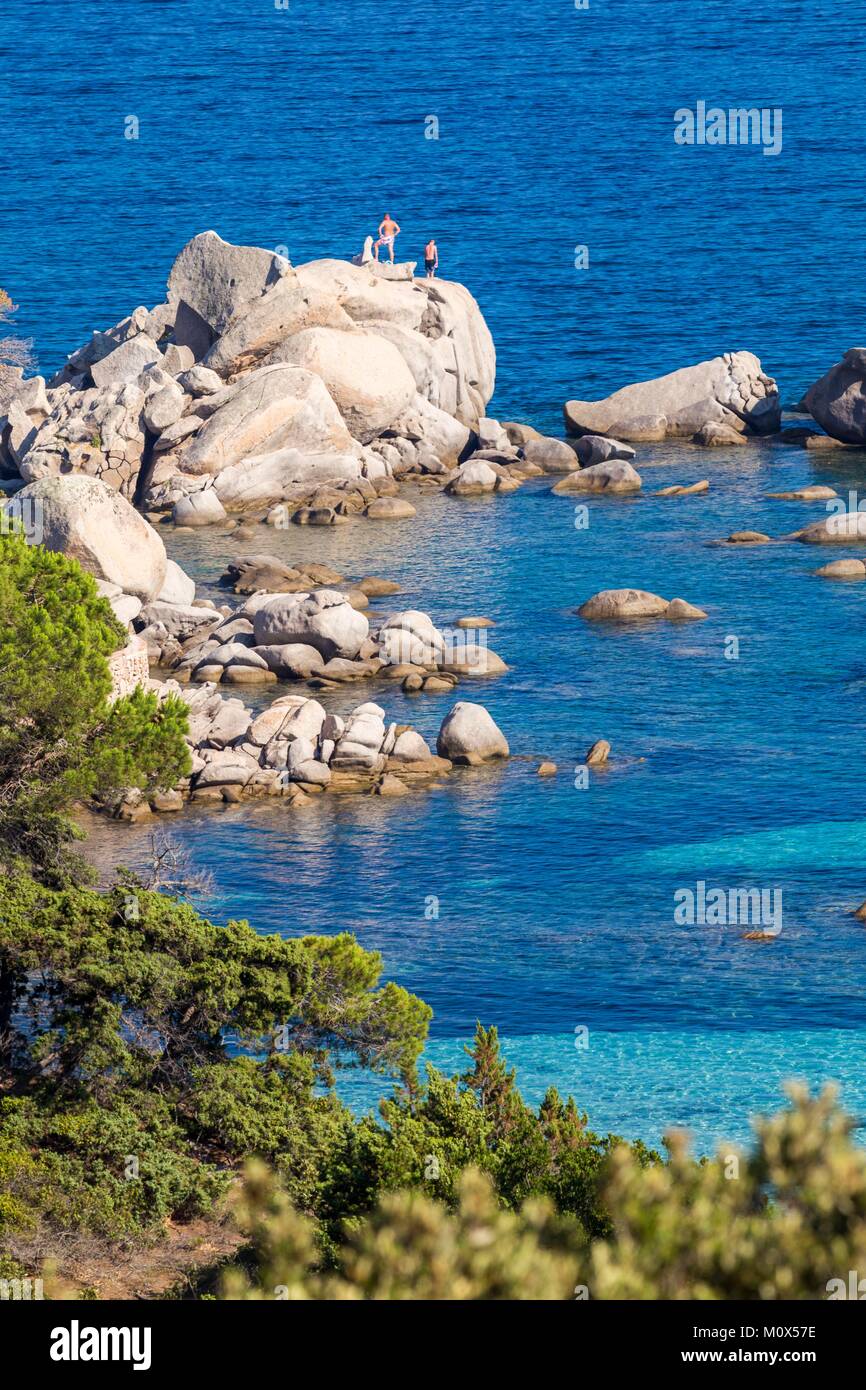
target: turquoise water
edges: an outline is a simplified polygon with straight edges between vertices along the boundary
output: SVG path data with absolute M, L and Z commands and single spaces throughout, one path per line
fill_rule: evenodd
M 641 449 L 645 496 L 590 500 L 588 530 L 575 530 L 573 501 L 549 495 L 551 479 L 532 481 L 511 497 L 471 502 L 419 496 L 416 520 L 382 527 L 362 522 L 325 532 L 263 530 L 263 543 L 287 559 L 315 556 L 349 576 L 382 573 L 404 585 L 398 605 L 425 607 L 443 625 L 465 612 L 484 612 L 496 620 L 490 643 L 510 664 L 506 677 L 462 686 L 460 694 L 484 702 L 507 734 L 515 757 L 506 767 L 456 770 L 441 787 L 392 804 L 375 798 L 325 799 L 291 815 L 280 805 L 186 814 L 171 825 L 218 880 L 217 915 L 244 914 L 267 932 L 354 930 L 364 944 L 382 951 L 388 972 L 435 1008 L 430 1058 L 450 1069 L 478 1019 L 497 1023 L 528 1095 L 552 1083 L 575 1094 L 595 1123 L 654 1140 L 673 1121 L 690 1126 L 703 1145 L 745 1135 L 749 1112 L 774 1104 L 785 1076 L 840 1080 L 852 1111 L 866 1110 L 860 1058 L 866 1029 L 866 930 L 851 912 L 865 897 L 862 727 L 866 696 L 862 632 L 866 586 L 825 581 L 811 573 L 828 555 L 790 540 L 752 549 L 712 545 L 735 529 L 754 527 L 780 537 L 820 512 L 821 505 L 770 501 L 764 495 L 809 481 L 861 486 L 866 455 L 828 461 L 789 446 L 765 443 L 728 453 L 677 445 Z M 676 924 L 674 894 L 701 881 L 722 888 L 758 887 L 782 893 L 783 931 L 773 942 L 743 940 L 744 927 Z M 624 629 L 588 625 L 574 615 L 579 602 L 601 587 L 630 584 L 700 603 L 710 617 L 697 624 L 650 623 Z M 322 697 L 340 711 L 374 694 L 394 719 L 412 721 L 431 740 L 451 702 L 375 684 Z M 208 586 L 242 543 L 202 533 L 174 539 L 174 554 Z M 613 745 L 612 766 L 575 786 L 582 754 L 600 736 Z M 680 500 L 653 497 L 654 487 L 711 477 L 710 493 Z M 147 831 L 102 831 L 120 856 L 145 842 Z M 573 1045 L 576 1026 L 603 1041 L 578 1056 Z M 553 757 L 559 775 L 539 780 L 535 759 Z M 739 659 L 725 659 L 731 636 L 739 641 Z M 424 914 L 434 896 L 439 918 Z
M 491 643 L 513 668 L 505 678 L 460 691 L 487 704 L 518 756 L 504 769 L 457 772 L 443 787 L 398 802 L 325 800 L 291 816 L 281 807 L 185 814 L 172 825 L 218 881 L 214 916 L 247 915 L 264 931 L 351 931 L 383 953 L 386 971 L 435 1007 L 430 1056 L 452 1065 L 477 1018 L 498 1024 L 529 1094 L 552 1082 L 574 1092 L 595 1125 L 655 1139 L 669 1121 L 691 1125 L 701 1146 L 742 1134 L 746 1112 L 772 1104 L 784 1074 L 839 1078 L 857 1115 L 866 1105 L 859 1065 L 866 1027 L 866 930 L 850 913 L 866 895 L 863 825 L 866 585 L 826 583 L 810 573 L 826 557 L 791 542 L 747 551 L 708 544 L 746 526 L 780 537 L 822 513 L 820 506 L 766 501 L 765 493 L 814 481 L 864 490 L 866 454 L 831 459 L 768 443 L 731 452 L 640 448 L 645 488 L 711 477 L 706 498 L 591 500 L 589 530 L 575 530 L 573 505 L 537 481 L 496 502 L 421 498 L 415 522 L 265 536 L 264 548 L 332 563 L 350 577 L 379 572 L 402 582 L 400 605 L 424 608 L 442 623 L 478 610 L 497 620 Z M 158 299 L 176 249 L 206 226 L 235 241 L 287 247 L 293 260 L 354 253 L 388 207 L 404 227 L 400 254 L 414 257 L 435 233 L 445 275 L 470 285 L 498 341 L 499 375 L 492 413 L 556 429 L 562 404 L 732 348 L 757 351 L 788 404 L 863 334 L 863 42 L 847 5 L 704 0 L 700 6 L 595 0 L 582 12 L 567 0 L 468 0 L 452 11 L 417 0 L 292 0 L 287 12 L 264 0 L 92 0 L 84 7 L 47 0 L 4 15 L 1 276 L 48 371 L 91 331 Z M 744 942 L 738 929 L 675 924 L 674 893 L 699 882 L 782 890 L 785 928 L 773 942 Z M 672 140 L 674 109 L 698 102 L 783 108 L 785 145 L 778 159 L 753 148 L 677 148 Z M 586 627 L 573 610 L 598 588 L 633 584 L 701 604 L 706 623 L 617 631 Z M 207 586 L 239 546 L 226 537 L 175 538 L 173 554 Z M 385 686 L 386 709 L 435 737 L 448 697 L 410 698 Z M 102 827 L 93 848 L 103 862 L 142 853 L 148 831 Z M 613 766 L 580 790 L 573 769 L 600 736 L 613 742 Z M 560 765 L 556 779 L 539 781 L 530 758 L 546 755 Z M 590 1029 L 589 1051 L 573 1049 L 574 1027 Z M 574 269 L 575 246 L 589 246 L 589 270 Z M 123 139 L 128 116 L 139 118 L 139 139 Z M 328 700 L 339 709 L 381 689 Z M 439 140 L 424 139 L 429 115 L 440 120 Z M 727 638 L 739 639 L 739 660 L 725 659 Z

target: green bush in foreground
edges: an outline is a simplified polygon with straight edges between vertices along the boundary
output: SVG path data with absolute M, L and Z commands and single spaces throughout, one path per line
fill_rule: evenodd
M 314 1214 L 328 1157 L 352 1118 L 331 1090 L 334 1065 L 361 1064 L 412 1086 L 430 1015 L 428 1007 L 393 983 L 379 984 L 381 960 L 345 935 L 329 938 L 260 936 L 244 921 L 216 927 L 187 905 L 125 884 L 106 894 L 76 885 L 54 890 L 21 873 L 0 873 L 0 1095 L 0 1218 L 9 1232 L 48 1223 L 60 1231 L 120 1236 L 153 1234 L 160 1222 L 206 1210 L 244 1159 L 255 1153 L 281 1162 L 293 1200 Z
M 108 657 L 126 642 L 126 634 L 92 580 L 74 559 L 28 544 L 20 533 L 0 535 L 0 867 L 23 859 L 57 882 L 74 866 L 67 847 L 78 836 L 67 814 L 74 800 L 109 796 L 127 787 L 155 788 L 174 785 L 189 770 L 186 705 L 174 697 L 160 704 L 154 693 L 140 690 L 112 704 Z
M 604 1194 L 612 1225 L 609 1237 L 586 1244 L 576 1221 L 556 1215 L 552 1202 L 534 1199 L 514 1211 L 504 1210 L 489 1179 L 472 1168 L 461 1174 L 455 1210 L 416 1191 L 388 1194 L 371 1217 L 355 1225 L 336 1257 L 338 1273 L 325 1277 L 315 1270 L 315 1250 L 310 1226 L 294 1212 L 273 1175 L 259 1166 L 249 1168 L 239 1218 L 250 1237 L 254 1271 L 230 1270 L 222 1280 L 223 1299 L 751 1299 L 826 1299 L 847 1283 L 849 1270 L 866 1270 L 866 1155 L 850 1141 L 851 1122 L 837 1110 L 832 1088 L 812 1100 L 803 1088 L 792 1087 L 794 1106 L 757 1125 L 757 1141 L 750 1155 L 722 1154 L 717 1161 L 697 1163 L 689 1158 L 681 1138 L 673 1138 L 669 1164 L 647 1164 L 623 1145 L 613 1149 Z

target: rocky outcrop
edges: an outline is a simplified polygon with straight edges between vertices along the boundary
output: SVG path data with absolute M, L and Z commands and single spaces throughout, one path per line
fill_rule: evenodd
M 866 445 L 866 348 L 856 347 L 847 351 L 839 362 L 808 390 L 801 404 L 830 436 L 844 443 L 855 445 Z
M 129 503 L 107 484 L 95 478 L 75 474 L 59 477 L 48 477 L 30 484 L 17 494 L 16 502 L 20 504 L 23 499 L 38 512 L 42 544 L 49 550 L 61 552 L 75 559 L 94 577 L 117 585 L 125 592 L 148 602 L 159 594 L 166 580 L 167 560 L 164 544 L 159 535 Z
M 762 434 L 778 430 L 782 411 L 775 382 L 763 372 L 759 359 L 747 351 L 726 354 L 670 373 L 662 377 L 629 385 L 599 401 L 568 401 L 564 408 L 567 432 L 574 435 L 594 434 L 632 440 L 639 437 L 691 437 L 710 424 L 728 425 L 739 433 L 746 431 Z
M 221 477 L 217 492 L 223 507 L 236 511 L 285 501 L 306 502 L 302 490 L 327 482 L 390 477 L 393 466 L 442 478 L 469 453 L 495 383 L 495 351 L 477 303 L 461 285 L 412 279 L 410 266 L 393 275 L 389 267 L 322 260 L 298 268 L 266 248 L 230 245 L 211 230 L 193 238 L 178 255 L 168 277 L 166 301 L 149 310 L 142 307 L 71 354 L 66 367 L 46 384 L 42 378 L 16 379 L 4 398 L 0 429 L 0 475 L 29 482 L 54 474 L 83 473 L 102 479 L 148 509 L 167 510 L 196 491 L 195 478 Z M 316 520 L 333 521 L 319 505 Z

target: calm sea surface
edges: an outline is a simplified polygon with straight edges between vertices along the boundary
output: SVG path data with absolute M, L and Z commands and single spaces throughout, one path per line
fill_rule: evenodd
M 456 772 L 443 788 L 399 801 L 327 799 L 298 814 L 276 807 L 184 814 L 172 826 L 216 877 L 215 918 L 246 915 L 264 932 L 350 931 L 383 953 L 386 971 L 435 1008 L 430 1058 L 452 1068 L 477 1018 L 498 1024 L 527 1093 L 536 1099 L 550 1082 L 575 1093 L 595 1124 L 655 1140 L 669 1122 L 691 1125 L 701 1146 L 746 1133 L 748 1113 L 776 1102 L 782 1077 L 838 1078 L 850 1108 L 866 1116 L 866 929 L 849 913 L 866 895 L 866 588 L 813 578 L 826 555 L 791 542 L 745 551 L 706 544 L 745 526 L 782 537 L 822 508 L 767 500 L 765 493 L 814 481 L 864 491 L 866 453 L 830 458 L 768 443 L 733 452 L 641 447 L 644 497 L 591 501 L 589 529 L 576 530 L 573 504 L 538 481 L 497 502 L 422 498 L 415 522 L 265 534 L 261 548 L 400 580 L 399 606 L 422 607 L 444 624 L 469 611 L 494 617 L 492 644 L 513 670 L 460 694 L 484 701 L 520 756 L 500 770 Z M 866 224 L 862 5 L 851 3 L 663 3 L 472 0 L 451 8 L 410 0 L 292 0 L 287 11 L 266 0 L 91 0 L 86 4 L 11 5 L 2 26 L 0 275 L 48 372 L 94 329 L 159 300 L 174 253 L 207 226 L 233 241 L 287 248 L 293 261 L 353 254 L 387 209 L 401 222 L 400 255 L 415 258 L 435 234 L 445 275 L 468 284 L 497 339 L 500 373 L 491 413 L 556 430 L 562 404 L 732 348 L 756 351 L 789 404 L 848 347 L 862 342 Z M 782 890 L 783 933 L 771 943 L 743 942 L 739 928 L 676 924 L 673 894 L 698 882 Z M 673 112 L 697 104 L 782 108 L 783 152 L 768 158 L 758 147 L 682 148 L 673 143 Z M 573 609 L 596 589 L 624 584 L 685 597 L 710 612 L 706 623 L 603 632 L 576 619 Z M 330 701 L 338 709 L 372 696 L 434 738 L 448 697 L 406 697 L 386 685 Z M 176 537 L 171 552 L 207 587 L 241 547 L 222 536 Z M 104 827 L 94 839 L 100 862 L 137 857 L 147 833 Z M 612 768 L 575 787 L 575 766 L 596 737 L 614 744 Z M 710 477 L 707 497 L 654 499 L 652 488 Z M 531 756 L 555 759 L 558 778 L 538 780 Z M 589 269 L 574 268 L 579 246 L 588 247 Z

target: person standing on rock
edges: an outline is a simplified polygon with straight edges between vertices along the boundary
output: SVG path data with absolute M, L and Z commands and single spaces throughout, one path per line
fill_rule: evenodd
M 438 248 L 435 241 L 432 237 L 425 247 L 425 265 L 427 278 L 433 278 L 439 266 L 438 252 Z
M 395 237 L 400 233 L 400 227 L 391 217 L 390 213 L 386 213 L 384 218 L 379 227 L 379 237 L 374 246 L 374 259 L 379 262 L 379 248 L 383 245 L 388 247 L 390 254 L 390 261 L 393 265 L 395 259 L 394 248 Z

